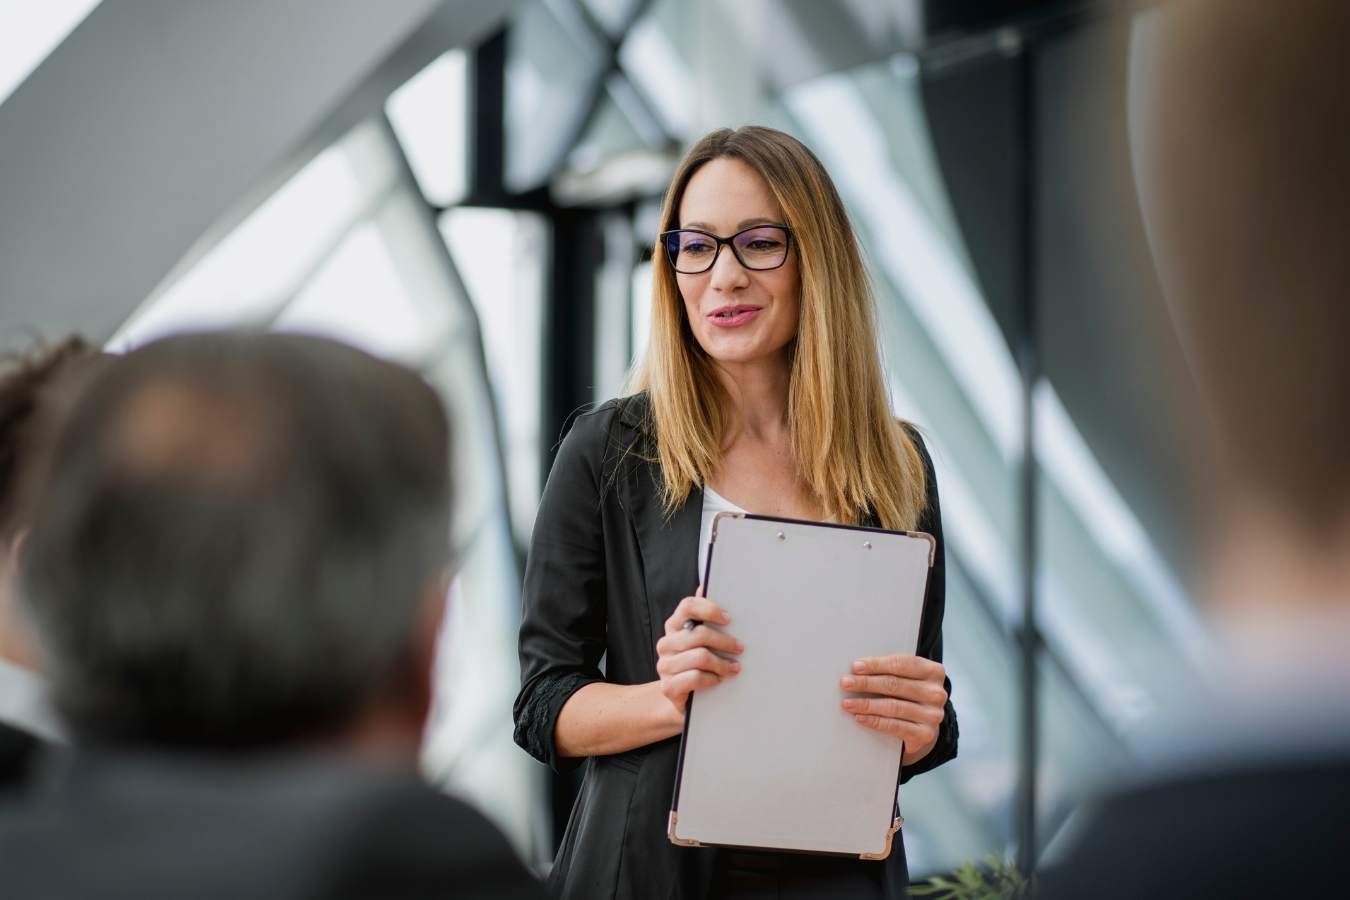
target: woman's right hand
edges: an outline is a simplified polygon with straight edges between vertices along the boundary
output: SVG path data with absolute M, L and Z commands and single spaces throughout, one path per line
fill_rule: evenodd
M 730 623 L 730 617 L 719 605 L 704 597 L 701 585 L 695 595 L 684 597 L 664 625 L 664 635 L 657 643 L 657 669 L 663 694 L 682 716 L 691 692 L 716 685 L 725 678 L 734 676 L 740 669 L 740 663 L 726 657 L 740 654 L 744 648 L 731 634 L 712 628 L 709 624 L 724 626 Z M 690 621 L 709 623 L 686 627 Z

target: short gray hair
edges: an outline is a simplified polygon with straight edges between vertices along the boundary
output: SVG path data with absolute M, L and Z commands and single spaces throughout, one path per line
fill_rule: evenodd
M 38 477 L 21 588 L 51 665 L 56 703 L 77 735 L 106 741 L 219 746 L 263 745 L 342 728 L 406 674 L 430 588 L 449 562 L 449 430 L 439 398 L 416 374 L 333 341 L 294 335 L 216 333 L 172 337 L 126 355 L 88 388 L 49 438 L 48 464 Z

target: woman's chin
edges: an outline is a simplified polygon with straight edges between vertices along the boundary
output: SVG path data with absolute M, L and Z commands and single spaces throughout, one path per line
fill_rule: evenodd
M 774 344 L 764 340 L 762 335 L 734 335 L 712 334 L 700 343 L 705 353 L 718 364 L 739 366 L 763 364 L 780 363 L 786 359 L 786 343 Z

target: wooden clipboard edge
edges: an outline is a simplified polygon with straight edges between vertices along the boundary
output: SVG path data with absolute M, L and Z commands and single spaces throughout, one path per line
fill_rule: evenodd
M 887 859 L 892 852 L 894 836 L 899 832 L 903 825 L 904 819 L 897 815 L 892 822 L 885 835 L 885 843 L 883 849 L 874 853 L 859 853 L 859 859 L 877 861 Z
M 924 532 L 905 531 L 900 533 L 912 538 L 927 540 L 929 547 L 929 558 L 928 565 L 930 569 L 934 567 L 936 560 L 937 542 L 935 537 L 931 534 Z
M 690 848 L 715 847 L 744 850 L 769 851 L 807 855 L 826 856 L 850 856 L 851 854 L 826 851 L 820 851 L 784 848 L 748 847 L 737 845 L 706 844 L 696 839 L 681 838 L 677 836 L 678 812 L 673 809 L 669 815 L 667 835 L 673 845 Z M 889 857 L 893 849 L 894 837 L 901 829 L 904 823 L 903 817 L 897 815 L 886 830 L 883 848 L 877 852 L 857 854 L 858 859 L 872 861 L 883 861 Z
M 679 838 L 676 833 L 678 821 L 678 813 L 673 808 L 669 816 L 668 827 L 668 836 L 671 843 L 678 846 L 685 847 L 700 847 L 704 846 L 701 842 L 695 839 L 689 839 Z

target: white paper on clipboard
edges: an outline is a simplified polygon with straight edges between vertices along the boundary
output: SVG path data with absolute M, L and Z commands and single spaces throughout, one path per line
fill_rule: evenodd
M 741 673 L 690 698 L 668 831 L 673 843 L 689 846 L 717 845 L 842 854 L 878 859 L 887 857 L 899 821 L 895 808 L 902 748 L 899 740 L 862 727 L 839 704 L 848 695 L 838 685 L 858 657 L 915 652 L 935 543 L 930 535 L 800 522 L 736 513 L 716 516 L 705 581 L 707 596 L 726 608 L 733 620 L 728 628 L 744 645 Z

